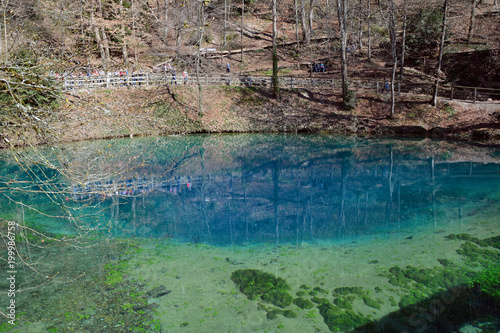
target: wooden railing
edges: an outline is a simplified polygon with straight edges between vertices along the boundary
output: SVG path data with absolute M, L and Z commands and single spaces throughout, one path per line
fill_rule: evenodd
M 271 77 L 265 76 L 239 75 L 210 75 L 204 74 L 197 77 L 188 77 L 185 83 L 182 75 L 173 76 L 169 73 L 137 73 L 129 75 L 101 75 L 66 77 L 58 80 L 65 91 L 73 90 L 126 87 L 158 86 L 173 84 L 199 84 L 208 86 L 217 85 L 256 87 L 269 87 L 273 84 Z M 500 100 L 500 89 L 446 85 L 440 85 L 438 93 L 439 97 L 462 100 L 474 101 Z M 337 78 L 328 78 L 319 76 L 308 77 L 301 76 L 279 77 L 280 87 L 295 88 L 341 89 L 341 80 Z M 435 86 L 430 83 L 414 83 L 401 81 L 395 83 L 395 89 L 398 94 L 405 93 L 431 95 Z M 385 94 L 383 81 L 375 80 L 352 80 L 349 88 L 356 90 L 373 91 Z

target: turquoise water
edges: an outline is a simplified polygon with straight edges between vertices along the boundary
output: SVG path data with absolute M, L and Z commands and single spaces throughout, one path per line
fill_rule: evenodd
M 427 309 L 433 298 L 451 290 L 464 299 L 468 289 L 454 291 L 459 286 L 468 286 L 498 271 L 499 252 L 493 237 L 500 236 L 500 148 L 430 140 L 365 139 L 319 135 L 205 135 L 114 140 L 80 143 L 37 150 L 21 150 L 16 153 L 18 163 L 9 150 L 0 155 L 1 217 L 35 229 L 53 238 L 84 236 L 98 243 L 100 239 L 134 242 L 134 251 L 107 257 L 95 254 L 103 268 L 98 272 L 113 288 L 125 282 L 110 283 L 110 259 L 127 264 L 117 272 L 139 281 L 144 291 L 165 285 L 172 291 L 165 296 L 149 297 L 148 301 L 158 305 L 153 316 L 157 330 L 188 332 L 257 332 L 372 331 L 427 331 L 440 322 L 452 332 L 466 326 L 493 329 L 498 303 L 481 300 L 488 310 L 480 309 L 488 318 L 472 315 L 470 320 L 449 319 L 446 315 L 410 326 L 400 322 L 386 326 L 390 314 L 406 317 L 416 304 Z M 254 274 L 247 270 L 257 270 L 286 279 L 291 296 L 311 300 L 313 306 L 303 309 L 295 303 L 279 306 L 262 293 L 251 294 L 233 274 Z M 96 331 L 95 310 L 86 309 L 75 325 L 82 331 Z M 125 320 L 115 331 L 128 331 Z M 66 262 L 67 267 L 76 276 L 78 270 Z M 339 287 L 360 287 L 347 291 Z M 453 238 L 451 234 L 468 235 Z
M 257 243 L 298 243 L 306 241 L 360 239 L 375 235 L 389 235 L 403 228 L 436 227 L 444 223 L 460 223 L 466 208 L 497 205 L 500 182 L 498 150 L 493 149 L 478 161 L 456 158 L 452 147 L 450 151 L 439 147 L 440 143 L 416 141 L 344 139 L 320 136 L 246 135 L 204 136 L 114 141 L 81 145 L 86 152 L 85 157 L 92 159 L 91 174 L 79 155 L 67 157 L 65 170 L 72 180 L 44 167 L 33 169 L 39 180 L 50 182 L 41 186 L 47 191 L 60 190 L 56 195 L 30 195 L 27 199 L 34 206 L 53 215 L 66 215 L 58 206 L 62 203 L 66 209 L 76 209 L 72 214 L 81 227 L 94 227 L 119 237 L 167 238 L 180 241 L 218 245 Z M 42 222 L 50 231 L 70 233 L 78 231 L 69 227 L 64 218 L 57 224 L 58 218 Z M 27 176 L 13 166 L 3 170 L 19 174 L 20 179 Z

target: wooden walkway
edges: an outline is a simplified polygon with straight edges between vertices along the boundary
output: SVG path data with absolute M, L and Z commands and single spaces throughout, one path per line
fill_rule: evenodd
M 185 83 L 182 75 L 173 76 L 169 73 L 135 73 L 130 75 L 71 76 L 58 80 L 64 91 L 87 89 L 94 89 L 126 87 L 134 87 L 157 86 L 177 84 L 200 84 L 206 86 L 229 86 L 252 87 L 271 87 L 272 83 L 271 77 L 265 76 L 239 75 L 201 75 L 197 77 L 189 77 Z M 439 86 L 438 97 L 474 102 L 479 101 L 500 101 L 500 89 L 445 85 Z M 328 78 L 319 73 L 311 77 L 286 76 L 279 76 L 279 83 L 282 88 L 341 89 L 341 80 L 337 78 Z M 433 87 L 432 83 L 414 83 L 403 81 L 399 81 L 394 83 L 397 94 L 403 93 L 432 95 Z M 350 88 L 356 90 L 383 92 L 384 80 L 351 80 Z

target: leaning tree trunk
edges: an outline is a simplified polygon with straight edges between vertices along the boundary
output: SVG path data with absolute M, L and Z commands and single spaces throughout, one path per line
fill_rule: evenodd
M 437 72 L 437 77 L 435 81 L 434 91 L 432 100 L 431 102 L 432 106 L 436 106 L 437 104 L 437 99 L 439 84 L 439 78 L 441 70 L 443 53 L 444 47 L 445 38 L 446 30 L 447 12 L 448 10 L 448 1 L 450 0 L 444 0 L 443 11 L 442 27 L 441 38 L 439 53 L 438 65 Z

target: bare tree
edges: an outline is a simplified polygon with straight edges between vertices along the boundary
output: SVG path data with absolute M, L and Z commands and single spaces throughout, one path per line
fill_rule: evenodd
M 279 91 L 278 68 L 277 42 L 277 0 L 272 0 L 272 5 L 273 27 L 273 46 L 272 57 L 273 69 L 272 78 L 273 92 L 275 99 L 279 99 L 280 95 Z
M 344 103 L 348 93 L 349 85 L 348 80 L 346 51 L 347 47 L 347 29 L 346 22 L 348 10 L 348 0 L 337 0 L 337 10 L 338 18 L 340 29 L 341 53 L 341 64 L 342 86 L 342 92 Z
M 406 52 L 406 43 L 407 13 L 407 3 L 406 0 L 403 4 L 403 30 L 402 34 L 401 53 L 400 77 L 403 78 L 404 74 L 405 50 Z
M 371 48 L 371 25 L 371 15 L 372 17 L 371 8 L 371 0 L 368 0 L 367 3 L 368 18 L 367 16 L 368 23 L 367 21 L 368 27 L 368 60 L 371 61 L 371 55 L 372 57 Z
M 478 1 L 479 0 L 472 0 L 471 13 L 469 23 L 469 28 L 468 32 L 467 43 L 471 43 L 472 39 L 474 26 L 475 20 L 475 13 Z
M 306 3 L 306 0 L 301 0 L 301 20 L 303 40 L 305 41 L 307 46 L 310 46 L 312 36 L 312 32 L 313 28 L 312 28 L 314 16 L 314 12 L 315 0 L 309 0 L 309 3 Z
M 241 11 L 241 28 L 240 26 L 241 32 L 240 36 L 241 60 L 243 66 L 244 57 L 243 46 L 243 40 L 244 22 L 244 16 L 245 4 L 245 0 L 242 0 Z
M 296 36 L 297 48 L 297 50 L 300 46 L 299 28 L 299 23 L 298 6 L 298 1 L 300 0 L 294 0 L 295 19 Z
M 392 65 L 391 88 L 391 104 L 390 119 L 394 119 L 395 107 L 395 92 L 394 87 L 396 74 L 397 62 L 396 39 L 395 13 L 394 4 L 394 0 L 390 0 L 389 6 L 389 25 L 390 37 L 391 49 Z
M 442 29 L 441 34 L 441 39 L 439 51 L 438 65 L 436 77 L 435 82 L 433 97 L 431 103 L 434 106 L 438 105 L 437 104 L 437 98 L 439 86 L 439 82 L 441 74 L 442 59 L 443 55 L 445 38 L 446 33 L 447 15 L 449 4 L 449 0 L 444 0 L 443 9 Z
M 128 22 L 128 20 L 125 16 L 124 12 L 123 0 L 120 0 L 119 7 L 119 14 L 122 19 L 122 24 L 120 25 L 120 29 L 122 40 L 122 52 L 123 60 L 125 65 L 128 65 L 128 54 L 126 38 L 125 29 L 126 22 Z

